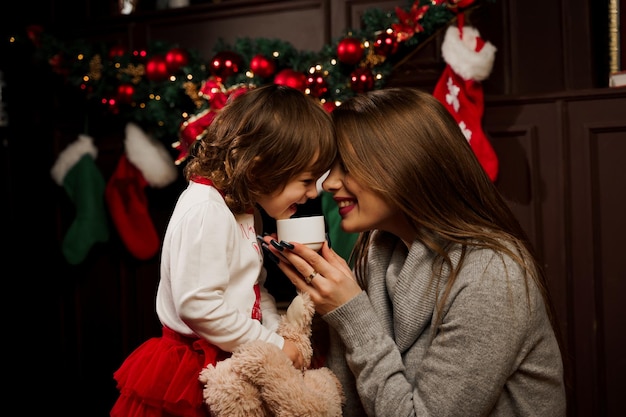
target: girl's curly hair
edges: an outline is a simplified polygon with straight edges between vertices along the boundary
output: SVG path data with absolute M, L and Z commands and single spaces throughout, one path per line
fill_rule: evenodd
M 208 178 L 223 193 L 226 203 L 233 213 L 238 214 L 251 210 L 259 196 L 282 190 L 292 178 L 307 170 L 319 177 L 330 167 L 336 156 L 336 148 L 331 117 L 317 101 L 298 90 L 280 85 L 271 84 L 252 89 L 236 97 L 221 110 L 203 136 L 193 144 L 184 173 L 187 181 L 196 176 Z

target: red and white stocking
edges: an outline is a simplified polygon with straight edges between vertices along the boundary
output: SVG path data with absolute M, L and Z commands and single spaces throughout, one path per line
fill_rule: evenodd
M 482 119 L 484 111 L 484 96 L 481 82 L 489 76 L 493 65 L 496 49 L 492 44 L 483 40 L 477 29 L 469 26 L 463 26 L 461 18 L 458 27 L 452 26 L 448 28 L 442 45 L 442 53 L 446 66 L 434 90 L 433 94 L 448 110 L 454 117 L 488 176 L 492 181 L 496 180 L 498 173 L 498 158 L 482 128 Z
M 106 185 L 105 194 L 111 217 L 121 239 L 129 252 L 138 259 L 143 260 L 149 259 L 156 255 L 160 247 L 160 237 L 156 230 L 149 212 L 148 199 L 144 189 L 148 186 L 159 188 L 165 187 L 175 181 L 178 175 L 174 162 L 167 152 L 163 145 L 147 135 L 140 127 L 133 123 L 128 123 L 126 127 L 125 152 L 120 159 L 113 174 Z

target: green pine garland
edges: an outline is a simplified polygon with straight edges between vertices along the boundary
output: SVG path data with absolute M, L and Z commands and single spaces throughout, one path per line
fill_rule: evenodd
M 145 75 L 145 61 L 151 57 L 164 53 L 178 46 L 160 41 L 151 43 L 146 50 L 146 57 L 140 59 L 130 50 L 111 58 L 111 45 L 97 44 L 80 41 L 65 43 L 46 33 L 29 33 L 30 40 L 36 39 L 38 57 L 48 62 L 53 70 L 63 76 L 70 85 L 86 90 L 86 99 L 102 102 L 126 120 L 136 122 L 157 138 L 168 144 L 177 143 L 181 124 L 190 117 L 208 108 L 212 104 L 194 95 L 212 75 L 208 64 L 196 50 L 186 50 L 189 62 L 168 79 L 157 81 L 148 79 Z M 275 56 L 276 72 L 287 67 L 306 74 L 313 67 L 320 67 L 328 87 L 328 93 L 319 98 L 324 101 L 339 103 L 357 93 L 350 86 L 350 74 L 356 68 L 363 65 L 373 47 L 376 36 L 399 22 L 396 12 L 372 8 L 364 12 L 362 29 L 347 29 L 343 36 L 326 45 L 318 52 L 296 50 L 289 42 L 275 39 L 259 38 L 240 38 L 231 45 L 219 40 L 213 48 L 214 53 L 229 51 L 236 53 L 241 59 L 241 68 L 237 73 L 221 81 L 225 89 L 241 84 L 257 86 L 272 82 L 274 74 L 266 79 L 249 72 L 250 62 L 255 55 L 261 54 L 269 58 Z M 419 22 L 424 29 L 398 45 L 400 49 L 393 55 L 368 64 L 375 76 L 374 89 L 382 89 L 396 62 L 417 46 L 423 43 L 437 31 L 446 27 L 457 16 L 450 6 L 455 4 L 460 0 L 416 0 L 401 10 L 408 12 L 412 6 L 429 6 Z M 337 62 L 337 47 L 340 41 L 348 36 L 357 38 L 371 45 L 365 49 L 363 62 L 355 65 L 348 65 Z M 117 88 L 124 84 L 133 86 L 132 101 L 128 103 L 112 102 L 119 94 Z M 475 0 L 470 7 L 478 7 L 481 0 Z

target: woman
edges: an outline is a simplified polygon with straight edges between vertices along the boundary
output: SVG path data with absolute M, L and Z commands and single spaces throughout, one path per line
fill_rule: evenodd
M 280 256 L 279 266 L 299 290 L 308 292 L 331 331 L 331 344 L 326 363 L 342 381 L 347 396 L 344 416 L 465 416 L 502 415 L 565 416 L 566 408 L 562 358 L 547 283 L 524 232 L 479 163 L 454 119 L 432 95 L 412 89 L 385 89 L 350 98 L 333 112 L 339 155 L 323 185 L 337 201 L 343 232 L 361 232 L 352 255 L 354 270 L 325 244 L 319 254 L 295 242 L 273 242 L 273 252 Z

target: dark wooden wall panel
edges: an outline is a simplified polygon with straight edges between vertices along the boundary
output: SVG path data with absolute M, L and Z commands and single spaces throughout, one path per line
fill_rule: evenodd
M 567 341 L 567 360 L 572 366 L 569 416 L 616 416 L 622 414 L 621 397 L 626 388 L 623 376 L 626 371 L 626 339 L 623 330 L 624 309 L 623 296 L 626 292 L 626 281 L 622 262 L 626 247 L 623 238 L 626 234 L 626 172 L 623 168 L 626 154 L 626 89 L 583 90 L 577 93 L 529 98 L 487 100 L 484 125 L 500 161 L 500 176 L 496 183 L 534 243 L 545 266 L 560 323 Z
M 543 2 L 540 7 L 530 2 L 509 2 L 510 34 L 510 44 L 499 46 L 510 51 L 512 59 L 508 68 L 514 81 L 512 88 L 513 93 L 521 91 L 532 93 L 555 91 L 559 91 L 565 88 L 563 77 L 563 63 L 562 56 L 564 52 L 562 34 L 562 28 L 563 24 L 559 2 Z M 553 26 L 555 28 L 548 37 L 543 31 L 536 29 L 547 25 Z
M 541 212 L 537 208 L 541 202 L 537 191 L 534 186 L 537 182 L 535 176 L 539 174 L 537 155 L 537 134 L 535 126 L 513 125 L 505 131 L 495 132 L 491 130 L 490 139 L 498 156 L 499 164 L 499 178 L 497 182 L 498 187 L 539 252 L 542 246 L 540 224 L 542 219 L 536 215 Z
M 573 334 L 576 375 L 576 394 L 580 415 L 618 415 L 623 409 L 623 394 L 626 390 L 623 376 L 626 372 L 626 362 L 623 354 L 626 350 L 626 340 L 623 329 L 624 306 L 623 297 L 626 292 L 626 283 L 623 262 L 625 250 L 626 222 L 623 217 L 626 212 L 626 173 L 623 162 L 626 154 L 626 90 L 617 95 L 603 98 L 591 97 L 587 100 L 573 101 L 570 105 L 569 129 L 571 136 L 571 206 L 572 224 L 575 228 L 571 242 L 573 256 L 571 262 L 573 297 L 573 319 L 577 325 Z
M 409 54 L 396 64 L 394 69 L 387 79 L 386 86 L 390 87 L 399 86 L 408 86 L 424 90 L 432 93 L 445 67 L 445 63 L 442 58 L 441 53 L 441 46 L 445 34 L 445 30 L 441 30 L 432 36 L 430 41 L 422 44 L 419 48 Z
M 396 5 L 405 6 L 408 2 L 403 3 L 391 0 L 331 0 L 331 35 L 332 39 L 336 39 L 344 35 L 347 30 L 360 28 L 362 24 L 361 18 L 365 10 L 372 8 L 378 8 L 387 11 L 393 11 Z
M 326 44 L 330 42 L 330 29 L 328 0 L 306 1 L 299 0 L 291 2 L 272 2 L 268 4 L 250 5 L 235 11 L 227 9 L 213 11 L 209 9 L 195 15 L 186 14 L 183 18 L 174 20 L 164 19 L 149 22 L 147 30 L 151 39 L 164 39 L 199 50 L 204 58 L 212 58 L 212 48 L 220 37 L 231 44 L 238 38 L 258 38 L 279 39 L 288 41 L 299 50 L 318 51 Z
M 487 103 L 484 121 L 485 130 L 498 156 L 500 173 L 496 185 L 507 201 L 528 234 L 546 270 L 553 294 L 561 295 L 555 299 L 558 314 L 565 332 L 567 324 L 567 306 L 565 296 L 566 276 L 562 243 L 565 237 L 563 211 L 563 161 L 557 157 L 563 154 L 562 142 L 549 139 L 559 137 L 559 125 L 560 109 L 553 102 L 529 101 L 523 103 Z
M 608 50 L 594 53 L 593 49 L 596 38 L 604 37 L 608 39 L 608 0 L 602 1 L 570 0 L 562 4 L 560 21 L 563 26 L 563 50 L 554 50 L 554 54 L 561 53 L 562 70 L 563 74 L 564 90 L 588 89 L 596 85 L 597 75 L 596 71 L 603 71 L 603 83 L 608 76 L 608 63 L 599 60 L 606 60 L 608 56 Z M 602 32 L 594 33 L 591 27 L 592 23 L 598 24 L 598 29 Z
M 624 198 L 626 191 L 626 171 L 624 167 L 624 157 L 626 157 L 626 120 L 620 124 L 613 126 L 606 124 L 600 128 L 592 128 L 595 152 L 596 156 L 592 176 L 598 180 L 593 182 L 594 193 L 597 197 L 594 201 L 594 246 L 600 265 L 598 274 L 601 278 L 598 295 L 601 299 L 599 315 L 603 324 L 598 330 L 602 351 L 597 354 L 598 358 L 604 362 L 598 371 L 606 374 L 598 376 L 606 380 L 603 392 L 607 415 L 615 415 L 623 410 L 623 392 L 617 391 L 626 371 L 626 332 L 612 329 L 626 329 L 623 315 L 614 314 L 623 310 L 623 298 L 626 293 L 626 272 L 624 268 L 623 257 L 626 250 L 626 245 L 623 241 L 626 231 L 626 202 Z

